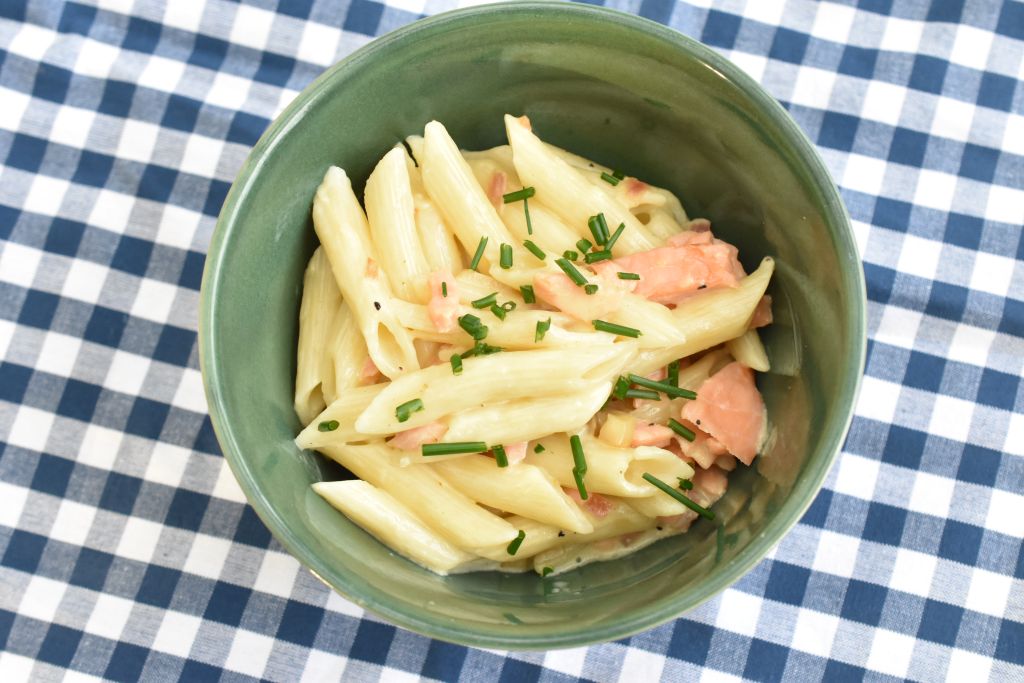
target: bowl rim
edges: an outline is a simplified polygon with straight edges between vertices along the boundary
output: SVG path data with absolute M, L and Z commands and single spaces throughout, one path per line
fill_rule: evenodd
M 370 41 L 324 71 L 278 114 L 251 150 L 231 186 L 218 217 L 206 256 L 200 292 L 199 361 L 211 423 L 224 456 L 247 500 L 276 540 L 316 578 L 355 604 L 415 633 L 465 646 L 522 650 L 542 650 L 589 645 L 619 639 L 659 626 L 710 600 L 749 572 L 789 533 L 818 495 L 827 474 L 840 451 L 853 418 L 866 360 L 867 300 L 863 268 L 849 216 L 829 172 L 812 142 L 778 102 L 736 65 L 697 40 L 654 21 L 601 6 L 536 0 L 520 0 L 455 9 L 413 22 Z M 300 113 L 326 95 L 325 84 L 341 72 L 353 70 L 395 42 L 457 22 L 510 14 L 543 14 L 592 21 L 618 23 L 666 43 L 717 70 L 751 99 L 789 141 L 799 160 L 809 171 L 814 188 L 824 199 L 825 213 L 840 227 L 833 238 L 856 259 L 856 266 L 844 269 L 842 282 L 856 304 L 846 311 L 846 322 L 854 333 L 856 350 L 843 366 L 845 419 L 834 423 L 823 441 L 827 456 L 803 471 L 800 479 L 807 494 L 803 501 L 779 509 L 775 534 L 758 536 L 723 569 L 711 575 L 702 595 L 652 603 L 632 612 L 629 617 L 597 626 L 591 625 L 557 635 L 518 635 L 512 624 L 505 635 L 479 634 L 470 627 L 453 626 L 392 606 L 386 601 L 359 593 L 346 583 L 342 574 L 334 583 L 323 577 L 330 574 L 331 565 L 308 549 L 293 533 L 283 517 L 269 505 L 253 473 L 240 457 L 236 431 L 225 418 L 228 412 L 218 366 L 211 352 L 216 344 L 216 296 L 225 253 L 224 245 L 236 222 L 236 216 L 267 156 L 298 121 Z

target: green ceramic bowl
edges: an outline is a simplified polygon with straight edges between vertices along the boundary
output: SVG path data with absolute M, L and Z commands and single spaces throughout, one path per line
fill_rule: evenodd
M 865 352 L 865 296 L 861 267 L 845 211 L 832 181 L 812 146 L 780 106 L 739 69 L 703 45 L 652 22 L 608 10 L 580 5 L 523 2 L 457 11 L 414 23 L 369 44 L 326 72 L 288 107 L 257 143 L 227 197 L 207 258 L 201 297 L 201 357 L 211 417 L 223 450 L 247 498 L 281 544 L 322 580 L 353 601 L 400 626 L 441 639 L 483 647 L 548 649 L 620 638 L 667 621 L 721 591 L 754 566 L 807 509 L 842 443 L 852 412 Z M 394 554 L 311 493 L 310 483 L 342 474 L 314 453 L 298 451 L 292 441 L 300 426 L 291 408 L 302 269 L 316 244 L 309 208 L 315 190 L 329 164 L 343 166 L 359 185 L 385 151 L 432 119 L 443 121 L 461 147 L 476 149 L 503 143 L 502 114 L 527 114 L 544 139 L 677 192 L 691 216 L 709 217 L 717 234 L 737 245 L 748 270 L 767 254 L 779 264 L 771 287 L 777 321 L 764 335 L 774 371 L 759 380 L 778 436 L 755 467 L 733 473 L 728 494 L 716 507 L 722 525 L 701 521 L 685 536 L 665 540 L 625 559 L 588 566 L 554 579 L 492 573 L 438 577 Z

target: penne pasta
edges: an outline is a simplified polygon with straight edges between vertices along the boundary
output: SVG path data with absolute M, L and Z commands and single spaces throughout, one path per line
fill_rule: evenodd
M 745 333 L 727 342 L 726 347 L 735 359 L 754 370 L 761 372 L 767 372 L 771 369 L 767 354 L 756 329 L 748 329 Z
M 295 439 L 296 445 L 301 449 L 316 449 L 332 443 L 341 444 L 356 441 L 364 441 L 372 437 L 356 431 L 354 424 L 356 419 L 376 396 L 385 388 L 386 384 L 377 384 L 345 391 L 333 402 L 311 420 Z M 338 425 L 333 429 L 329 429 L 335 421 Z
M 340 296 L 323 249 L 317 248 L 310 260 L 304 273 L 303 292 L 300 307 L 294 406 L 295 412 L 304 425 L 324 408 L 326 402 L 322 390 L 323 379 L 331 372 L 323 352 L 326 347 L 340 300 Z

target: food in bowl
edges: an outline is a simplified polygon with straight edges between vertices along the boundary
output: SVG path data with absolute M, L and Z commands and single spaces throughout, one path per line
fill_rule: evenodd
M 359 479 L 314 483 L 313 490 L 396 552 L 439 574 L 484 570 L 533 571 L 545 576 L 635 552 L 660 539 L 685 532 L 697 518 L 715 519 L 711 507 L 726 491 L 728 471 L 750 465 L 769 437 L 767 414 L 753 373 L 770 369 L 757 329 L 771 322 L 771 300 L 765 294 L 775 263 L 768 257 L 749 276 L 739 263 L 737 248 L 713 236 L 709 220 L 689 218 L 674 194 L 545 143 L 533 133 L 527 117 L 504 117 L 509 144 L 479 152 L 461 152 L 443 125 L 435 121 L 387 153 L 367 179 L 363 210 L 343 169 L 330 167 L 314 197 L 313 222 L 320 243 L 306 267 L 300 315 L 294 409 L 304 426 L 295 444 L 320 451 Z

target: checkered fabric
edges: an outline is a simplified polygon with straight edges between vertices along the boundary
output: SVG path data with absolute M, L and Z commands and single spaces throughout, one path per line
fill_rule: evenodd
M 327 66 L 383 32 L 456 5 L 454 0 L 254 0 L 110 0 L 71 2 L 0 0 L 0 680 L 414 680 L 808 680 L 1024 680 L 1024 230 L 1024 4 L 1015 0 L 704 1 L 612 0 L 607 4 L 670 25 L 729 56 L 782 101 L 822 153 L 849 207 L 867 273 L 870 341 L 867 373 L 849 438 L 821 493 L 798 526 L 751 573 L 718 597 L 674 622 L 620 642 L 570 650 L 521 654 L 471 649 L 430 640 L 385 623 L 329 591 L 278 546 L 244 500 L 219 452 L 206 409 L 196 357 L 197 302 L 204 256 L 221 203 L 248 150 L 278 111 Z

